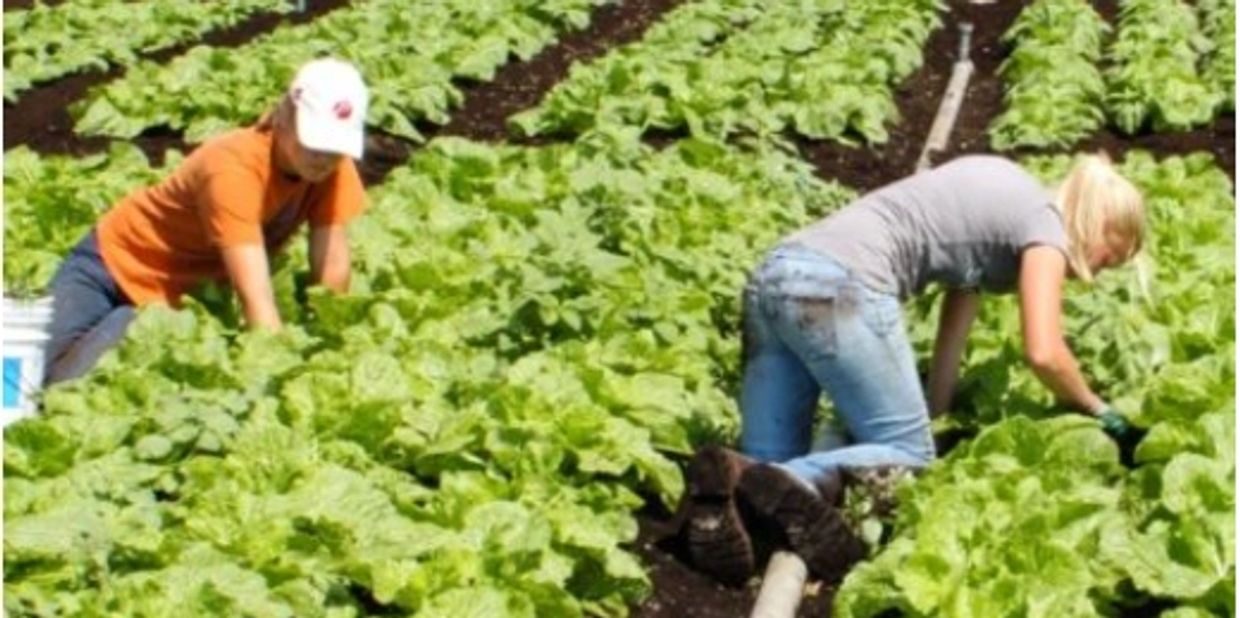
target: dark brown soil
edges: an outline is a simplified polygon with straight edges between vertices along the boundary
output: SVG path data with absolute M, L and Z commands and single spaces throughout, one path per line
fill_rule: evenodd
M 35 4 L 34 0 L 4 0 L 3 5 L 3 11 L 30 9 Z M 53 5 L 57 4 L 62 0 L 44 0 L 43 4 L 48 5 Z
M 626 44 L 640 38 L 650 24 L 684 0 L 629 0 L 621 4 L 604 6 L 595 11 L 588 29 L 561 37 L 559 43 L 546 49 L 527 62 L 511 63 L 503 68 L 492 82 L 473 85 L 468 90 L 465 104 L 442 130 L 441 135 L 455 135 L 477 140 L 496 141 L 510 139 L 504 122 L 510 115 L 537 105 L 548 91 L 566 76 L 569 68 L 574 62 L 586 62 L 615 47 Z
M 646 567 L 654 586 L 653 595 L 632 611 L 633 618 L 743 618 L 749 615 L 757 597 L 759 581 L 755 579 L 743 588 L 724 587 L 689 567 L 687 546 L 680 534 L 683 518 L 678 514 L 670 514 L 658 508 L 649 507 L 637 515 L 640 529 L 636 550 Z M 834 590 L 819 583 L 812 583 L 807 588 L 807 594 L 802 600 L 797 616 L 804 618 L 824 618 L 830 616 Z M 770 550 L 760 551 L 759 572 L 763 570 Z
M 948 150 L 932 158 L 935 163 L 963 153 L 989 151 L 985 128 L 1002 108 L 1002 82 L 995 73 L 1006 52 L 997 41 L 1024 4 L 1007 0 L 979 6 L 964 0 L 951 0 L 951 12 L 928 42 L 923 67 L 898 88 L 895 94 L 901 117 L 884 145 L 853 147 L 793 138 L 800 151 L 825 176 L 861 190 L 872 189 L 912 173 L 956 58 L 960 21 L 974 24 L 971 56 L 976 69 Z M 651 23 L 682 0 L 629 0 L 597 9 L 587 30 L 569 34 L 528 61 L 504 65 L 491 83 L 460 83 L 466 100 L 443 128 L 423 123 L 418 127 L 428 138 L 449 134 L 478 140 L 535 143 L 557 140 L 513 140 L 504 127 L 509 115 L 535 105 L 552 86 L 563 79 L 572 63 L 593 58 L 616 46 L 637 39 Z M 687 566 L 685 546 L 679 535 L 681 520 L 676 515 L 649 508 L 639 514 L 640 534 L 635 548 L 647 565 L 654 587 L 653 596 L 632 612 L 639 618 L 726 618 L 747 616 L 758 591 L 754 588 L 732 589 L 720 586 Z M 66 108 L 89 88 L 122 74 L 122 69 L 67 77 L 26 93 L 16 106 L 5 105 L 4 149 L 24 143 L 42 153 L 86 154 L 107 148 L 108 140 L 75 137 Z M 1089 149 L 1106 148 L 1114 157 L 1135 146 L 1164 154 L 1203 150 L 1213 151 L 1229 174 L 1234 174 L 1234 114 L 1228 114 L 1208 129 L 1181 134 L 1123 137 L 1106 130 L 1082 146 Z M 368 185 L 378 183 L 419 148 L 409 141 L 371 131 L 361 172 Z M 229 30 L 212 33 L 202 41 L 214 45 L 237 45 L 273 28 L 283 18 L 262 15 Z M 134 140 L 158 165 L 166 148 L 190 149 L 176 132 L 155 129 Z M 829 617 L 833 591 L 822 587 L 805 599 L 798 615 Z M 310 13 L 291 17 L 290 21 L 306 21 L 344 4 L 348 0 L 309 0 Z M 681 135 L 653 133 L 646 136 L 648 142 L 662 147 Z M 1116 0 L 1101 0 L 1095 3 L 1104 16 L 1114 17 Z M 150 56 L 162 62 L 185 50 L 184 46 Z M 5 10 L 32 3 L 28 0 L 5 0 Z
M 1007 55 L 1007 50 L 999 41 L 1021 11 L 1025 3 L 1001 2 L 985 5 L 978 5 L 956 1 L 953 5 L 952 22 L 966 21 L 973 24 L 973 31 L 970 58 L 974 64 L 974 71 L 969 82 L 967 92 L 946 151 L 931 158 L 936 163 L 964 153 L 985 152 L 989 150 L 987 131 L 989 124 L 1003 109 L 1004 82 L 998 75 L 998 67 Z M 944 68 L 950 75 L 951 63 Z
M 464 95 L 463 106 L 451 112 L 448 124 L 439 126 L 426 122 L 418 123 L 417 128 L 428 140 L 438 136 L 457 136 L 479 141 L 537 144 L 560 141 L 555 139 L 517 139 L 507 133 L 506 122 L 510 115 L 538 104 L 546 93 L 564 78 L 572 64 L 591 60 L 612 48 L 638 39 L 652 23 L 684 0 L 629 0 L 619 4 L 602 6 L 594 10 L 588 28 L 565 34 L 558 41 L 526 61 L 514 61 L 500 68 L 493 80 L 485 83 L 469 82 L 458 84 Z M 419 146 L 406 140 L 372 131 L 376 134 L 368 139 L 366 154 L 360 170 L 366 184 L 380 183 L 393 168 L 403 163 Z
M 1001 2 L 989 5 L 963 5 L 958 2 L 953 6 L 953 13 L 973 22 L 975 26 L 972 53 L 975 70 L 948 149 L 932 158 L 936 163 L 962 154 L 994 152 L 989 145 L 987 130 L 993 119 L 1003 111 L 1003 81 L 996 71 L 1008 52 L 998 40 L 1023 8 L 1023 3 Z M 1148 150 L 1164 156 L 1206 151 L 1213 153 L 1219 165 L 1235 180 L 1235 137 L 1234 112 L 1218 117 L 1211 126 L 1185 132 L 1152 134 L 1148 132 L 1132 136 L 1125 135 L 1109 126 L 1071 149 L 1075 151 L 1104 151 L 1118 161 L 1128 150 L 1139 149 Z M 1095 8 L 1114 28 L 1118 27 L 1118 0 L 1098 0 L 1093 3 Z M 1045 149 L 1021 148 L 1004 154 L 1017 157 L 1032 154 L 1062 153 L 1065 149 Z
M 972 4 L 965 0 L 953 0 L 940 28 L 929 39 L 924 54 L 923 66 L 902 84 L 894 94 L 902 121 L 889 128 L 890 135 L 887 142 L 879 145 L 850 147 L 828 142 L 817 142 L 800 138 L 796 140 L 804 157 L 815 165 L 821 175 L 862 191 L 873 189 L 912 173 L 918 160 L 955 62 L 960 38 L 959 24 L 966 21 L 973 24 L 971 55 L 975 69 L 953 136 L 953 144 L 977 131 L 975 125 L 985 126 L 994 112 L 991 100 L 1001 96 L 1000 84 L 978 83 L 977 76 L 993 73 L 1002 58 L 997 40 L 1022 8 L 1019 2 L 1001 2 L 985 5 Z M 941 161 L 941 157 L 932 157 L 932 162 Z
M 95 70 L 68 76 L 23 93 L 15 104 L 4 103 L 4 150 L 23 144 L 42 154 L 68 154 L 81 155 L 105 150 L 110 140 L 106 138 L 84 138 L 73 133 L 73 121 L 68 112 L 69 105 L 82 98 L 90 88 L 110 81 L 124 74 L 124 67 L 114 67 L 106 71 Z M 348 4 L 348 0 L 306 0 L 306 12 L 284 15 L 269 13 L 257 14 L 233 27 L 207 33 L 202 39 L 141 56 L 156 62 L 166 62 L 196 45 L 229 46 L 241 45 L 283 24 L 307 22 Z M 174 148 L 186 151 L 190 149 L 176 132 L 156 130 L 140 136 L 132 141 L 138 145 L 158 164 L 162 162 L 165 149 Z M 6 0 L 6 10 L 11 3 Z
M 999 40 L 1026 3 L 1008 2 L 975 5 L 966 0 L 951 0 L 951 12 L 944 18 L 944 26 L 928 40 L 923 67 L 908 79 L 895 94 L 903 122 L 890 128 L 890 139 L 884 144 L 858 148 L 794 138 L 805 158 L 815 164 L 819 174 L 863 191 L 873 189 L 913 172 L 956 59 L 960 22 L 974 24 L 970 54 L 975 69 L 947 149 L 930 155 L 933 165 L 964 154 L 991 152 L 987 132 L 990 123 L 1003 109 L 1003 82 L 996 71 L 1008 53 Z M 1212 126 L 1186 132 L 1128 136 L 1108 127 L 1070 150 L 1106 151 L 1112 158 L 1121 159 L 1128 150 L 1142 149 L 1165 155 L 1207 151 L 1213 153 L 1224 170 L 1235 181 L 1235 113 L 1227 113 L 1216 119 Z M 1099 0 L 1094 4 L 1102 16 L 1113 22 L 1118 14 L 1118 0 Z M 1064 151 L 1045 149 L 1021 149 L 1003 154 L 1014 157 Z

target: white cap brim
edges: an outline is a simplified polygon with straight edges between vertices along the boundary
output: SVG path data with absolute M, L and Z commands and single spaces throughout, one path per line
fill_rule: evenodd
M 344 126 L 334 118 L 322 118 L 304 109 L 300 109 L 296 116 L 296 125 L 298 140 L 303 147 L 318 151 L 346 155 L 358 161 L 362 158 L 364 147 L 364 132 L 362 126 L 352 127 Z

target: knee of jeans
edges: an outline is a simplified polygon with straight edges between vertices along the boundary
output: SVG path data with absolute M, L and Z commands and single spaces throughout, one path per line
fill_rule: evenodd
M 805 454 L 779 450 L 752 448 L 745 448 L 742 444 L 741 453 L 759 463 L 780 463 L 785 462 Z
M 121 339 L 136 316 L 134 308 L 130 306 L 123 306 L 115 309 L 111 312 L 93 329 L 101 339 L 114 343 Z
M 930 465 L 936 457 L 936 451 L 932 438 L 927 444 L 911 447 L 902 445 L 897 447 L 909 460 L 908 465 L 915 468 L 924 468 Z

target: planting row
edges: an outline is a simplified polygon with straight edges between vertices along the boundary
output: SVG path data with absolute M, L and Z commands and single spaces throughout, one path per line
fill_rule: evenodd
M 1123 0 L 1116 38 L 1106 50 L 1106 76 L 1099 68 L 1110 27 L 1085 0 L 1037 0 L 1021 13 L 1003 39 L 1013 50 L 999 70 L 1006 81 L 1005 110 L 990 127 L 991 145 L 1000 151 L 1020 146 L 1067 147 L 1096 132 L 1108 120 L 1125 133 L 1182 131 L 1210 123 L 1220 113 L 1234 109 L 1235 0 L 1214 0 L 1192 7 L 1179 0 Z
M 1084 367 L 1099 381 L 1100 392 L 1149 431 L 1133 451 L 1122 454 L 1091 420 L 1058 409 L 1022 363 L 1019 316 L 1015 299 L 987 302 L 971 337 L 963 374 L 963 405 L 936 425 L 981 432 L 903 491 L 893 540 L 874 560 L 851 573 L 836 600 L 837 616 L 876 616 L 891 608 L 915 615 L 966 616 L 991 615 L 1064 616 L 1116 615 L 1166 606 L 1163 616 L 1198 617 L 1234 614 L 1235 340 L 1234 198 L 1228 178 L 1206 154 L 1159 160 L 1135 151 L 1120 166 L 1146 193 L 1150 232 L 1146 249 L 1148 282 L 1132 269 L 1101 278 L 1094 289 L 1076 288 L 1066 298 L 1067 331 L 1080 334 L 1070 342 Z M 932 300 L 913 307 L 914 339 L 922 350 L 934 341 Z M 1069 169 L 1069 156 L 1028 160 L 1025 164 L 1049 181 Z
M 136 63 L 139 55 L 196 39 L 209 30 L 234 25 L 252 15 L 262 12 L 289 12 L 293 7 L 291 0 L 232 0 L 209 2 L 197 2 L 192 0 L 151 2 L 118 2 L 114 0 L 67 0 L 52 6 L 36 3 L 33 8 L 4 12 L 4 97 L 7 102 L 14 102 L 19 94 L 41 83 L 73 73 L 90 69 L 102 70 L 115 65 L 126 66 Z
M 877 0 L 873 2 L 709 0 L 677 8 L 639 42 L 617 49 L 595 62 L 575 67 L 566 80 L 553 89 L 540 106 L 512 118 L 512 125 L 525 135 L 574 134 L 600 126 L 630 126 L 668 130 L 687 130 L 690 134 L 720 137 L 738 133 L 777 134 L 787 129 L 812 138 L 847 142 L 884 142 L 887 125 L 898 117 L 891 90 L 921 65 L 923 45 L 938 24 L 945 5 L 937 0 Z
M 740 132 L 773 133 L 788 128 L 818 139 L 881 142 L 897 113 L 891 90 L 921 64 L 923 46 L 945 6 L 938 0 L 843 3 L 833 0 L 705 0 L 681 6 L 637 44 L 620 48 L 600 61 L 577 68 L 540 108 L 515 118 L 513 124 L 527 134 L 582 132 L 594 126 L 628 124 L 669 129 L 689 128 L 694 134 L 720 136 Z M 253 119 L 289 76 L 276 67 L 293 67 L 313 55 L 331 53 L 356 61 L 373 87 L 375 102 L 371 123 L 391 133 L 418 140 L 417 121 L 446 122 L 448 109 L 461 101 L 453 79 L 487 80 L 513 54 L 526 60 L 568 28 L 583 28 L 597 0 L 569 0 L 553 4 L 516 0 L 482 4 L 455 2 L 420 4 L 414 9 L 390 0 L 364 0 L 303 26 L 285 27 L 250 44 L 229 50 L 200 47 L 163 66 L 145 62 L 132 67 L 122 79 L 97 89 L 72 108 L 79 134 L 130 137 L 159 124 L 183 131 L 193 143 L 227 126 Z
M 142 61 L 129 69 L 123 78 L 95 89 L 71 108 L 79 134 L 129 138 L 160 124 L 183 131 L 188 142 L 198 142 L 215 133 L 257 119 L 278 96 L 295 67 L 316 56 L 333 55 L 354 62 L 365 77 L 373 98 L 368 121 L 390 133 L 420 141 L 415 122 L 446 123 L 448 109 L 461 103 L 462 95 L 454 79 L 488 80 L 513 55 L 526 60 L 551 43 L 566 29 L 586 27 L 591 8 L 604 0 L 564 0 L 552 3 L 529 0 L 502 0 L 484 3 L 456 0 L 412 4 L 398 0 L 360 0 L 308 23 L 280 28 L 245 45 L 232 48 L 196 47 L 165 65 Z

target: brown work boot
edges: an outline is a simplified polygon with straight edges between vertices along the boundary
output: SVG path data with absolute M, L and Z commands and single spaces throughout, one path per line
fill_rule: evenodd
M 695 568 L 722 583 L 732 586 L 742 586 L 753 574 L 755 569 L 753 548 L 734 497 L 735 487 L 744 469 L 752 464 L 751 460 L 731 450 L 714 445 L 700 449 L 689 465 L 687 477 L 689 503 L 687 516 L 688 542 L 691 559 Z
M 839 582 L 851 567 L 866 556 L 866 546 L 847 525 L 838 508 L 824 499 L 817 489 L 785 469 L 769 464 L 757 464 L 747 468 L 742 475 L 737 488 L 738 496 L 762 516 L 774 521 L 783 530 L 793 551 L 802 558 L 813 575 L 832 583 Z M 828 490 L 839 486 L 837 475 L 834 481 L 823 486 Z M 828 498 L 833 502 L 839 499 L 839 493 Z

